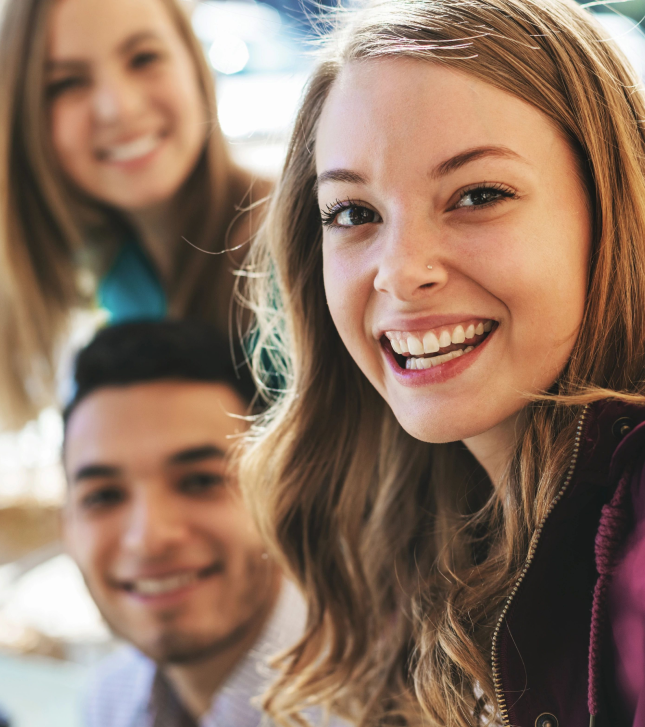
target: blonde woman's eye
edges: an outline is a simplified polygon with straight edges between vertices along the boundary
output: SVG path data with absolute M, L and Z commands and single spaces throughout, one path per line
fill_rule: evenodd
M 459 201 L 455 204 L 454 209 L 458 209 L 467 208 L 471 209 L 489 207 L 505 199 L 513 199 L 517 196 L 514 190 L 502 185 L 481 185 L 460 191 Z
M 373 223 L 381 222 L 381 216 L 375 211 L 362 205 L 342 203 L 344 204 L 329 205 L 321 214 L 323 224 L 327 226 L 340 227 L 350 227 Z

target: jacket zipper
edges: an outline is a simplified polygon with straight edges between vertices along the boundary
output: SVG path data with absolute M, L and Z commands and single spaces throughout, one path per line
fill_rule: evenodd
M 502 688 L 498 649 L 499 636 L 504 620 L 517 592 L 527 573 L 533 560 L 545 522 L 570 485 L 578 458 L 582 431 L 589 405 L 586 405 L 581 413 L 577 427 L 571 460 L 564 483 L 552 502 L 542 520 L 539 524 L 533 536 L 524 566 L 512 590 L 505 603 L 493 634 L 491 654 L 493 679 L 499 714 L 502 718 L 502 727 L 511 727 L 508 712 L 508 708 Z

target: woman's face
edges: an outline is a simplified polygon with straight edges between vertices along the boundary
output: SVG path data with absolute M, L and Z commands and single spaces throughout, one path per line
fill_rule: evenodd
M 323 250 L 326 295 L 333 320 L 348 351 L 409 433 L 426 442 L 442 442 L 467 439 L 504 425 L 527 403 L 522 394 L 548 389 L 563 368 L 573 348 L 583 316 L 591 235 L 590 213 L 572 149 L 548 119 L 531 105 L 472 77 L 431 63 L 403 58 L 349 64 L 333 86 L 321 116 L 316 145 L 319 200 L 324 225 Z
M 207 130 L 205 104 L 199 85 L 195 65 L 187 48 L 161 0 L 58 0 L 54 7 L 49 28 L 49 50 L 46 78 L 54 150 L 63 170 L 80 189 L 101 201 L 127 211 L 141 211 L 168 201 L 178 190 L 196 164 L 204 144 Z

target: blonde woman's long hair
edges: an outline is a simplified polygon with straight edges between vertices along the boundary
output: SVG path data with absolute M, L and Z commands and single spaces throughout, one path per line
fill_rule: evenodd
M 255 371 L 272 405 L 256 426 L 241 463 L 241 483 L 266 539 L 305 592 L 309 610 L 307 630 L 301 641 L 280 661 L 283 674 L 264 699 L 267 710 L 284 725 L 298 722 L 297 713 L 313 704 L 325 705 L 361 725 L 472 725 L 496 720 L 497 704 L 490 663 L 491 636 L 504 602 L 520 572 L 532 538 L 562 482 L 572 452 L 576 422 L 585 403 L 609 396 L 643 402 L 645 348 L 645 107 L 638 78 L 587 11 L 568 0 L 381 0 L 350 14 L 330 42 L 305 92 L 281 178 L 249 269 L 249 296 L 257 317 Z M 331 321 L 323 288 L 321 215 L 317 206 L 315 164 L 316 127 L 324 102 L 341 69 L 350 62 L 401 56 L 439 64 L 467 73 L 535 106 L 560 129 L 578 156 L 589 198 L 594 229 L 585 314 L 572 356 L 548 396 L 527 403 L 527 424 L 501 486 L 493 489 L 485 473 L 461 443 L 429 445 L 406 434 L 346 351 Z M 282 373 L 283 389 L 276 385 L 276 369 Z
M 70 310 L 87 302 L 82 274 L 91 260 L 98 275 L 105 269 L 127 229 L 119 212 L 83 195 L 63 175 L 52 148 L 45 84 L 49 18 L 56 0 L 4 0 L 0 42 L 0 426 L 19 426 L 52 400 L 58 347 L 67 330 Z M 168 10 L 194 61 L 210 127 L 204 151 L 182 191 L 183 203 L 178 227 L 181 235 L 199 248 L 211 251 L 223 251 L 231 227 L 238 218 L 240 207 L 250 204 L 251 175 L 232 164 L 226 141 L 218 125 L 213 78 L 180 0 L 159 0 Z M 225 255 L 205 255 L 178 240 L 172 275 L 167 290 L 171 315 L 207 319 L 227 332 L 232 282 L 223 279 L 230 274 L 231 260 Z

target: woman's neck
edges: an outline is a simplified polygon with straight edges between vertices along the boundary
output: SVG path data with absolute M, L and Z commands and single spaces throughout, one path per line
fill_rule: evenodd
M 524 410 L 520 410 L 491 429 L 478 435 L 463 440 L 463 442 L 487 473 L 494 487 L 498 487 L 508 467 L 520 434 L 524 419 Z
M 177 246 L 177 233 L 176 220 L 177 200 L 166 202 L 144 210 L 128 213 L 127 218 L 135 230 L 141 244 L 154 263 L 162 280 L 166 282 L 170 280 L 174 262 L 174 257 Z

